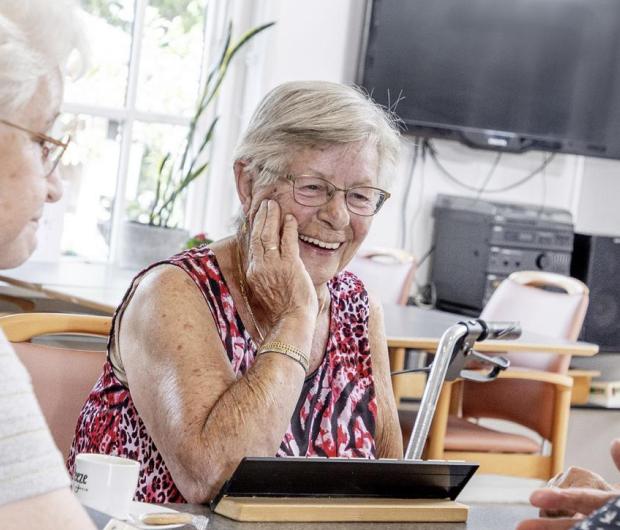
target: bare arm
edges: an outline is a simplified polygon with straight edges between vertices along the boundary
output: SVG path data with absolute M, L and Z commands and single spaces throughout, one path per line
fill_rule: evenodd
M 70 490 L 66 488 L 0 506 L 0 518 L 2 530 L 36 530 L 44 528 L 49 528 L 69 530 L 95 530 L 95 526 Z
M 119 334 L 119 345 L 134 403 L 183 496 L 190 502 L 204 502 L 213 497 L 244 456 L 274 456 L 298 401 L 305 374 L 300 365 L 291 358 L 273 352 L 260 355 L 245 376 L 237 379 L 232 369 L 212 316 L 200 292 L 186 273 L 174 266 L 162 266 L 153 270 L 142 280 L 125 312 Z M 268 216 L 266 207 L 257 216 L 258 229 L 252 235 L 253 279 L 269 285 L 283 299 L 270 301 L 275 308 L 280 302 L 287 307 L 275 312 L 274 325 L 265 341 L 280 340 L 306 352 L 310 351 L 316 318 L 316 293 L 295 248 L 287 248 L 297 244 L 296 224 L 293 220 L 283 228 L 281 255 L 262 256 L 262 249 L 274 244 L 265 238 L 275 236 L 279 244 L 279 208 Z M 297 284 L 277 286 L 278 281 L 285 281 Z
M 379 458 L 403 458 L 402 436 L 391 382 L 388 349 L 385 335 L 383 311 L 379 302 L 370 296 L 369 338 L 372 358 L 373 373 L 377 403 L 376 445 Z

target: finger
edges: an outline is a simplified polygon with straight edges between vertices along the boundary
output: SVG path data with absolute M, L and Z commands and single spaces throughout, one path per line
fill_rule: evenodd
M 611 448 L 611 455 L 617 469 L 620 471 L 620 438 L 612 441 Z
M 548 486 L 553 486 L 561 488 L 575 487 L 584 488 L 590 488 L 604 490 L 610 490 L 611 488 L 601 476 L 589 470 L 576 466 L 572 466 L 563 473 L 557 476 L 556 479 L 553 483 L 549 483 Z
M 298 229 L 297 219 L 291 214 L 287 214 L 284 220 L 282 232 L 281 249 L 283 257 L 294 258 L 299 256 Z
M 516 528 L 516 530 L 566 530 L 570 529 L 578 523 L 578 520 L 571 518 L 548 519 L 544 518 L 542 519 L 531 519 L 522 521 Z
M 262 201 L 255 215 L 251 228 L 249 250 L 250 254 L 249 258 L 253 260 L 257 259 L 262 260 L 264 253 L 264 248 L 261 240 L 261 236 L 267 213 L 267 208 L 266 201 Z
M 585 488 L 572 488 L 566 489 L 551 488 L 534 491 L 530 497 L 530 501 L 533 505 L 546 510 L 560 510 L 575 513 L 580 513 L 586 515 L 599 508 L 615 496 L 613 492 L 603 491 Z
M 557 474 L 547 482 L 546 486 L 549 487 L 561 487 L 564 477 L 564 472 L 561 472 Z
M 544 518 L 566 518 L 573 517 L 577 515 L 574 511 L 568 510 L 551 510 L 539 509 L 539 517 Z
M 267 200 L 267 212 L 263 228 L 260 237 L 265 253 L 279 253 L 280 247 L 280 207 L 276 200 Z

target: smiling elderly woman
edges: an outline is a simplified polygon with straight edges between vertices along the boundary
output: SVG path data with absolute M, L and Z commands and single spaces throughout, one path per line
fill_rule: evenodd
M 213 497 L 244 456 L 402 457 L 402 442 L 391 386 L 381 307 L 368 296 L 361 281 L 344 269 L 368 233 L 373 216 L 390 195 L 381 188 L 394 170 L 399 146 L 398 134 L 388 114 L 353 88 L 326 82 L 295 82 L 281 85 L 268 94 L 256 111 L 236 153 L 234 171 L 243 215 L 236 235 L 206 247 L 190 250 L 149 268 L 136 278 L 115 316 L 109 351 L 109 360 L 80 417 L 70 463 L 77 452 L 104 452 L 137 458 L 142 464 L 137 499 L 152 502 L 184 501 L 205 502 Z

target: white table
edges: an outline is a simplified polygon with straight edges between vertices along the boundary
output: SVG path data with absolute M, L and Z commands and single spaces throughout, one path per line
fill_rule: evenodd
M 112 314 L 120 302 L 126 290 L 137 271 L 122 268 L 110 264 L 63 261 L 52 263 L 48 263 L 29 261 L 17 268 L 8 270 L 0 270 L 0 280 L 9 284 L 39 292 L 53 298 L 74 303 L 100 311 Z
M 88 263 L 62 260 L 56 263 L 46 263 L 30 261 L 15 269 L 0 271 L 0 281 L 41 292 L 52 298 L 60 299 L 112 314 L 120 302 L 137 271 L 121 268 L 112 264 Z M 429 351 L 435 351 L 441 336 L 446 329 L 460 320 L 469 318 L 461 315 L 432 310 L 425 310 L 416 307 L 384 304 L 386 332 L 389 347 L 393 349 L 408 348 Z M 521 338 L 516 341 L 487 341 L 477 344 L 477 349 L 483 352 L 534 351 L 585 356 L 594 355 L 598 350 L 598 346 L 589 343 L 569 341 L 547 337 L 524 330 Z M 394 366 L 402 365 L 397 362 Z

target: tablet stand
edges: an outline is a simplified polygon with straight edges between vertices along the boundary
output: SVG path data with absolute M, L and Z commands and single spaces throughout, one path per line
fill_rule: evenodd
M 509 360 L 500 356 L 489 357 L 473 350 L 474 342 L 489 339 L 502 339 L 507 340 L 519 338 L 521 331 L 518 322 L 485 322 L 479 318 L 460 322 L 450 327 L 441 337 L 430 371 L 416 419 L 405 454 L 405 459 L 414 460 L 421 460 L 422 453 L 434 415 L 438 399 L 445 380 L 452 381 L 458 378 L 480 382 L 493 381 L 501 371 L 509 367 Z M 472 358 L 492 366 L 491 370 L 485 374 L 481 374 L 477 371 L 464 369 L 466 362 Z
M 479 381 L 493 380 L 500 371 L 508 367 L 509 362 L 501 357 L 487 357 L 473 351 L 474 342 L 490 338 L 517 338 L 520 332 L 516 323 L 487 323 L 481 320 L 469 320 L 454 325 L 445 332 L 440 341 L 423 397 L 420 409 L 404 460 L 380 460 L 294 457 L 290 458 L 245 457 L 210 505 L 214 512 L 238 521 L 319 522 L 358 522 L 365 521 L 398 522 L 463 522 L 467 520 L 468 507 L 454 500 L 479 466 L 475 463 L 419 461 L 444 380 L 453 380 L 459 377 Z M 491 370 L 484 374 L 464 369 L 466 362 L 472 358 L 492 366 Z

